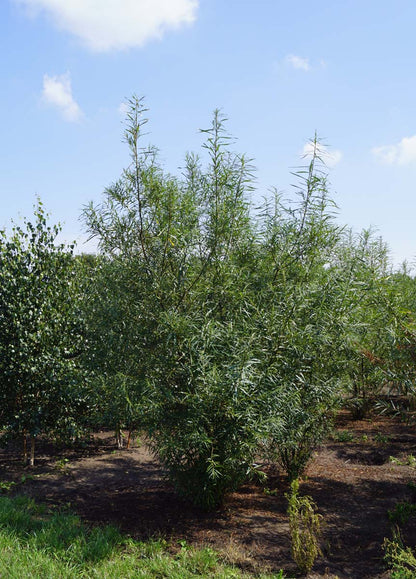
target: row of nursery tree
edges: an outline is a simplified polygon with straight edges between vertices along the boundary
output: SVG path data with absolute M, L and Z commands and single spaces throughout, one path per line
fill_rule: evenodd
M 384 243 L 370 232 L 354 235 L 336 221 L 316 138 L 309 166 L 296 172 L 297 186 L 291 202 L 274 193 L 259 209 L 249 202 L 255 185 L 250 160 L 232 152 L 222 116 L 216 111 L 211 128 L 204 131 L 203 160 L 189 153 L 179 178 L 166 173 L 160 165 L 156 149 L 141 147 L 145 111 L 141 99 L 131 99 L 125 134 L 132 161 L 119 180 L 105 190 L 101 204 L 89 206 L 82 212 L 88 232 L 98 241 L 98 255 L 73 256 L 73 248 L 55 244 L 59 228 L 49 226 L 41 202 L 36 208 L 35 219 L 0 236 L 0 427 L 3 439 L 22 439 L 25 456 L 33 462 L 36 437 L 43 435 L 75 438 L 101 425 L 114 428 L 121 438 L 121 429 L 144 432 L 179 491 L 204 508 L 212 508 L 249 476 L 261 476 L 257 464 L 265 459 L 280 463 L 292 480 L 302 473 L 315 447 L 328 435 L 334 413 L 341 403 L 350 403 L 358 417 L 381 395 L 413 395 L 416 351 L 415 281 L 404 268 L 393 272 Z

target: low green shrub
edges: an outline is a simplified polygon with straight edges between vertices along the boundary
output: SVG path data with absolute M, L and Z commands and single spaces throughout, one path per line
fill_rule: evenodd
M 291 541 L 291 550 L 293 559 L 304 574 L 310 572 L 317 557 L 322 554 L 319 545 L 319 541 L 321 534 L 321 522 L 322 516 L 318 514 L 316 505 L 310 497 L 306 496 L 299 496 L 299 480 L 294 480 L 291 485 L 291 491 L 287 496 L 289 504 L 288 510 Z

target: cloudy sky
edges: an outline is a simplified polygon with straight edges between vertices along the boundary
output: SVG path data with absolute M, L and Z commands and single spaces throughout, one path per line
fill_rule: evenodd
M 2 137 L 0 144 L 0 228 L 22 216 L 30 216 L 38 194 L 54 220 L 64 223 L 64 239 L 84 241 L 79 215 L 83 206 L 91 200 L 98 201 L 104 188 L 116 180 L 130 159 L 122 138 L 123 103 L 133 94 L 145 96 L 150 118 L 148 140 L 159 147 L 164 165 L 172 172 L 177 171 L 187 150 L 197 150 L 202 141 L 197 129 L 209 127 L 213 108 L 221 108 L 229 119 L 228 130 L 238 138 L 235 147 L 256 160 L 259 201 L 273 186 L 290 196 L 292 179 L 290 172 L 300 164 L 302 152 L 308 152 L 308 140 L 316 132 L 324 140 L 333 195 L 339 207 L 339 220 L 357 229 L 374 226 L 388 243 L 395 263 L 416 258 L 416 48 L 416 3 L 412 0 L 318 0 L 312 4 L 303 0 L 293 3 L 264 0 L 0 0 L 1 83 L 0 114 Z

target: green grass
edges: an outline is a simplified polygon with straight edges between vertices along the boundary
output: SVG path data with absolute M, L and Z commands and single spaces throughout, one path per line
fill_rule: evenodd
M 52 579 L 84 578 L 121 579 L 154 579 L 159 578 L 184 579 L 196 577 L 232 579 L 241 579 L 251 577 L 234 567 L 223 564 L 218 554 L 209 548 L 197 549 L 184 544 L 177 555 L 169 553 L 167 541 L 161 540 L 152 540 L 145 542 L 137 542 L 122 536 L 114 527 L 107 526 L 89 529 L 81 523 L 79 518 L 68 512 L 58 512 L 52 513 L 45 507 L 37 504 L 30 498 L 22 496 L 16 498 L 0 497 L 0 578 L 5 579 L 47 578 Z M 273 575 L 259 575 L 264 579 L 283 579 L 283 572 Z

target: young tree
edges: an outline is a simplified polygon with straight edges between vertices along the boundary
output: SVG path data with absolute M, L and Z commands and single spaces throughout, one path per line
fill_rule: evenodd
M 123 333 L 118 322 L 112 327 L 121 339 L 121 332 L 129 345 L 122 363 L 128 369 L 132 385 L 143 392 L 143 410 L 153 445 L 180 491 L 192 497 L 195 502 L 209 508 L 219 503 L 226 491 L 237 487 L 250 470 L 257 440 L 258 414 L 257 402 L 259 385 L 252 378 L 257 369 L 250 350 L 250 310 L 244 285 L 245 260 L 255 261 L 252 229 L 246 195 L 251 183 L 250 165 L 244 157 L 231 154 L 220 114 L 215 112 L 212 127 L 205 132 L 209 166 L 204 172 L 198 157 L 188 155 L 184 176 L 181 180 L 165 174 L 158 165 L 155 150 L 140 150 L 139 139 L 144 124 L 141 116 L 144 112 L 141 100 L 132 99 L 125 138 L 130 148 L 132 163 L 118 182 L 106 190 L 103 203 L 99 207 L 88 206 L 85 215 L 90 232 L 99 238 L 101 251 L 115 268 L 121 267 L 121 291 L 116 300 L 126 315 Z M 107 314 L 107 323 L 112 319 L 112 307 Z
M 89 377 L 89 388 L 91 407 L 91 424 L 100 427 L 104 425 L 115 430 L 117 444 L 119 448 L 123 447 L 123 429 L 127 428 L 130 433 L 143 425 L 143 414 L 140 402 L 143 385 L 144 350 L 141 346 L 142 331 L 142 320 L 136 314 L 134 305 L 141 293 L 130 262 L 120 256 L 97 256 L 84 263 L 82 279 L 85 285 L 83 309 L 88 339 L 88 345 L 81 359 Z
M 351 272 L 335 260 L 344 232 L 334 221 L 333 214 L 334 205 L 329 197 L 326 174 L 320 160 L 318 139 L 312 140 L 313 154 L 309 166 L 297 172 L 297 202 L 287 205 L 277 198 L 274 206 L 263 208 L 262 254 L 258 268 L 258 319 L 262 325 L 258 330 L 258 341 L 263 352 L 264 389 L 266 393 L 267 407 L 268 434 L 263 444 L 266 455 L 278 461 L 293 481 L 301 475 L 315 448 L 326 436 L 331 426 L 331 419 L 339 398 L 345 336 L 348 325 L 348 310 L 353 288 Z
M 76 426 L 77 415 L 81 410 L 83 403 L 82 385 L 80 381 L 78 358 L 84 347 L 78 284 L 72 252 L 73 246 L 54 245 L 60 227 L 48 225 L 41 201 L 35 209 L 35 222 L 25 221 L 24 227 L 14 226 L 10 238 L 3 230 L 0 235 L 0 422 L 5 434 L 22 435 L 24 443 L 24 454 L 27 459 L 26 441 L 29 436 L 31 443 L 30 462 L 33 466 L 35 438 L 40 434 L 61 431 Z
M 380 237 L 375 237 L 373 230 L 364 230 L 358 235 L 349 234 L 339 255 L 345 265 L 354 271 L 354 293 L 350 302 L 350 320 L 348 333 L 345 342 L 346 347 L 345 358 L 346 391 L 348 396 L 346 403 L 356 418 L 363 418 L 371 409 L 377 397 L 385 388 L 387 383 L 386 370 L 389 363 L 391 335 L 394 323 L 395 300 L 390 281 L 391 268 L 389 263 L 387 246 Z
M 390 359 L 387 370 L 387 377 L 395 393 L 408 396 L 414 411 L 416 400 L 416 279 L 405 262 L 400 269 L 386 280 L 393 315 L 389 333 Z

